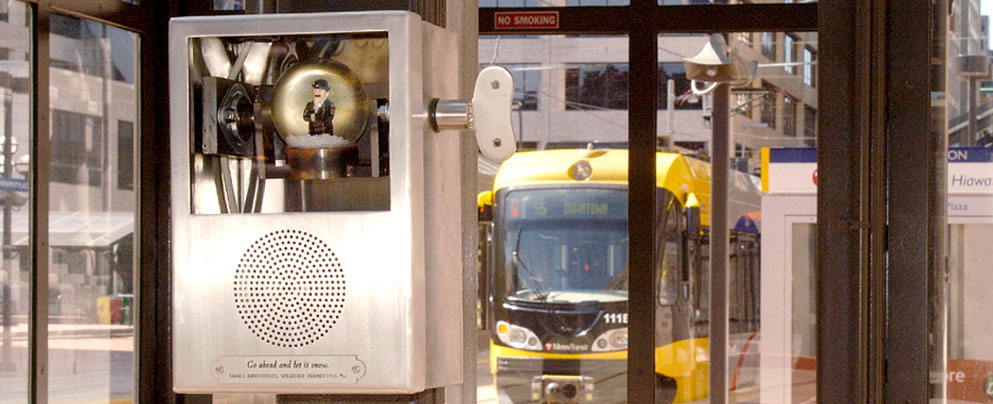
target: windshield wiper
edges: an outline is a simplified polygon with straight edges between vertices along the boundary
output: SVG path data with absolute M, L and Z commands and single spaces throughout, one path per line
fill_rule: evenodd
M 523 225 L 518 229 L 515 247 L 512 253 L 512 257 L 516 265 L 524 269 L 527 275 L 524 279 L 529 285 L 537 296 L 538 300 L 545 301 L 548 295 L 544 290 L 534 273 L 530 270 L 519 255 L 519 250 L 521 239 L 521 234 L 523 229 Z

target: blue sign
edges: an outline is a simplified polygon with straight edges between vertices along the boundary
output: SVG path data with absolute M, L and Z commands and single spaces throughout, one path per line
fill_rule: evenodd
M 769 163 L 812 163 L 817 161 L 817 148 L 770 148 L 769 159 Z
M 0 190 L 7 191 L 11 191 L 28 192 L 29 188 L 29 184 L 27 180 L 2 177 L 0 177 Z
M 947 158 L 949 163 L 963 162 L 974 163 L 986 163 L 993 162 L 993 149 L 982 147 L 950 147 L 947 153 Z
M 947 152 L 947 158 L 950 163 L 964 162 L 973 163 L 986 163 L 993 162 L 993 148 L 981 147 L 950 147 Z M 816 162 L 817 153 L 815 148 L 770 148 L 769 159 L 770 163 L 807 163 Z

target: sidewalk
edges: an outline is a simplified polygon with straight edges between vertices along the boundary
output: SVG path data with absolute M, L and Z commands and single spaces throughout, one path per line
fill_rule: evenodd
M 111 324 L 107 325 L 103 324 L 80 324 L 58 323 L 49 323 L 48 328 L 49 338 L 108 338 L 130 336 L 134 334 L 134 327 L 130 325 Z M 13 341 L 26 340 L 28 335 L 28 323 L 25 321 L 18 321 L 10 330 L 11 337 Z M 0 328 L 0 332 L 5 331 Z

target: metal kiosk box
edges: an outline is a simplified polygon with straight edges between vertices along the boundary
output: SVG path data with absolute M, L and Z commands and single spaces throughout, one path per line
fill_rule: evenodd
M 177 18 L 170 21 L 170 73 L 174 391 L 182 393 L 244 392 L 350 394 L 411 393 L 461 382 L 462 329 L 460 226 L 458 213 L 460 180 L 458 136 L 431 133 L 425 111 L 431 98 L 457 98 L 456 35 L 424 22 L 412 12 L 371 12 Z M 334 102 L 332 123 L 314 133 L 319 89 Z M 304 143 L 324 136 L 332 140 L 316 147 Z

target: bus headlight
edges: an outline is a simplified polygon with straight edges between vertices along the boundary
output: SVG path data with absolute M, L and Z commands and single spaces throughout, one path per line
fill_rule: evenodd
M 610 330 L 605 332 L 596 338 L 591 348 L 591 351 L 596 352 L 614 351 L 627 349 L 628 345 L 628 330 L 627 327 Z
M 540 349 L 540 341 L 536 334 L 527 328 L 516 326 L 503 321 L 498 321 L 496 325 L 497 334 L 501 342 L 518 349 L 529 349 L 536 350 Z

